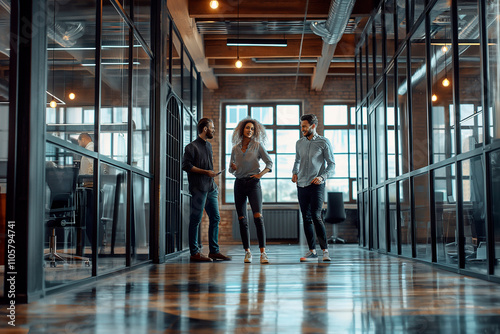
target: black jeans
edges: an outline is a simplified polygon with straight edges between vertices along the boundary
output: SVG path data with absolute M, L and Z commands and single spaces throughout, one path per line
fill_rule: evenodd
M 328 245 L 326 239 L 326 231 L 322 217 L 322 208 L 324 200 L 325 187 L 325 183 L 318 185 L 312 184 L 306 187 L 298 187 L 298 199 L 303 219 L 304 232 L 308 243 L 309 249 L 312 250 L 316 248 L 316 239 L 314 235 L 313 224 L 314 222 L 314 227 L 321 249 L 328 249 Z
M 260 179 L 248 177 L 249 178 L 240 178 L 235 180 L 234 189 L 234 194 L 235 206 L 239 220 L 240 232 L 241 237 L 244 249 L 250 248 L 250 236 L 248 224 L 246 208 L 247 206 L 247 197 L 253 213 L 262 213 L 262 192 L 260 183 Z M 260 248 L 265 248 L 265 230 L 262 215 L 259 219 L 254 217 L 254 222 L 255 224 Z M 244 217 L 241 220 L 240 217 Z

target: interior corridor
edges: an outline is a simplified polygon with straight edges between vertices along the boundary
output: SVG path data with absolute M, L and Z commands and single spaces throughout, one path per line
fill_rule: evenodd
M 244 264 L 242 247 L 235 245 L 221 248 L 234 257 L 231 262 L 202 263 L 190 263 L 187 251 L 164 264 L 145 266 L 123 274 L 118 274 L 78 288 L 48 296 L 38 301 L 16 307 L 16 333 L 287 333 L 439 333 L 498 333 L 500 329 L 500 285 L 434 268 L 428 265 L 364 250 L 355 245 L 332 245 L 330 250 L 333 262 L 300 263 L 299 258 L 306 249 L 298 245 L 271 245 L 267 248 L 271 264 L 261 265 L 255 252 L 253 264 Z M 6 308 L 1 309 L 3 321 L 0 328 L 6 329 Z

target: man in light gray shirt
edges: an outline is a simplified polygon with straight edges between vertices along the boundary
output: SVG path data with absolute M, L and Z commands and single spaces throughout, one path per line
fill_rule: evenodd
M 326 238 L 326 231 L 321 213 L 324 201 L 325 187 L 325 182 L 329 175 L 333 173 L 335 165 L 332 146 L 328 139 L 317 134 L 316 129 L 318 124 L 318 120 L 316 116 L 312 114 L 306 114 L 301 117 L 301 131 L 304 137 L 300 138 L 296 144 L 296 156 L 292 174 L 292 182 L 297 183 L 298 195 L 298 199 L 303 219 L 304 229 L 305 234 L 308 244 L 309 250 L 304 257 L 300 258 L 301 262 L 318 260 L 318 256 L 315 249 L 316 245 L 314 231 L 315 229 L 323 254 L 323 261 L 331 261 L 328 250 L 328 246 Z

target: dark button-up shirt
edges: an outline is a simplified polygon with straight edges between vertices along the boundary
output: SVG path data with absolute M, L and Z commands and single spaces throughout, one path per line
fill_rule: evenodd
M 207 175 L 193 172 L 190 171 L 194 167 L 206 170 L 213 170 L 213 158 L 212 147 L 210 143 L 199 137 L 198 138 L 186 146 L 183 158 L 182 169 L 188 173 L 188 179 L 190 191 L 193 189 L 200 191 L 212 191 L 216 186 L 213 178 Z

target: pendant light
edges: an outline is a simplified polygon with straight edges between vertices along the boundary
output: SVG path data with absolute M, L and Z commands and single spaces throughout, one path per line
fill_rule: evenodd
M 237 45 L 237 59 L 235 63 L 235 67 L 237 68 L 241 68 L 243 64 L 239 58 L 239 45 Z M 239 41 L 239 1 L 241 0 L 238 0 L 237 7 L 237 38 Z
M 74 70 L 74 66 L 75 58 L 73 61 L 72 69 L 71 73 L 72 77 L 71 81 L 72 83 L 71 87 L 72 91 L 70 92 L 68 96 L 70 100 L 74 100 L 76 97 L 75 93 L 73 91 L 74 87 L 73 82 L 74 84 L 74 80 L 73 79 L 75 75 Z
M 447 77 L 447 57 L 446 59 L 447 52 L 444 52 L 444 61 L 445 73 L 445 77 L 442 82 L 442 84 L 444 87 L 448 87 L 450 84 L 450 82 Z M 445 45 L 447 41 L 446 27 L 445 28 Z M 448 51 L 447 47 L 446 50 L 447 51 Z
M 210 6 L 213 10 L 214 9 L 218 8 L 219 4 L 218 1 L 214 0 L 213 0 L 211 1 L 210 2 Z

